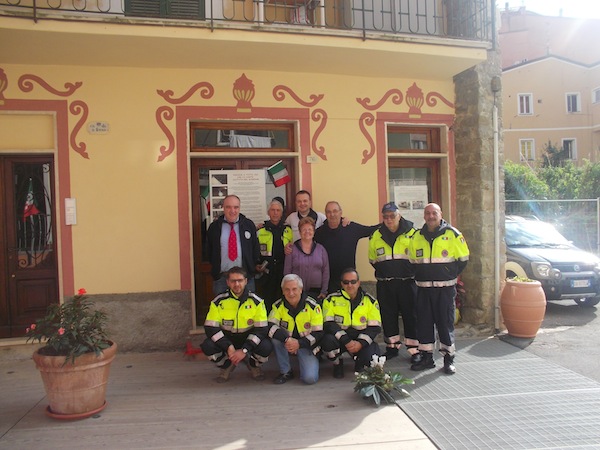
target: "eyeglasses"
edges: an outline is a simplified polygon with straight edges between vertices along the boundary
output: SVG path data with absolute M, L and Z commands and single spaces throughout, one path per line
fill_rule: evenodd
M 228 281 L 233 284 L 234 283 L 242 283 L 247 279 L 243 278 L 241 279 L 229 279 Z
M 396 214 L 383 214 L 383 220 L 388 219 L 388 220 L 396 218 Z
M 354 280 L 341 280 L 342 284 L 347 285 L 351 284 L 354 285 L 358 283 L 358 280 L 356 279 L 352 279 Z

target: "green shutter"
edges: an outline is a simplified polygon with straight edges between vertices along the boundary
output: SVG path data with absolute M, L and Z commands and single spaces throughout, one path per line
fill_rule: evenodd
M 204 8 L 205 0 L 125 0 L 125 14 L 128 16 L 152 17 L 159 18 L 205 19 L 205 13 Z

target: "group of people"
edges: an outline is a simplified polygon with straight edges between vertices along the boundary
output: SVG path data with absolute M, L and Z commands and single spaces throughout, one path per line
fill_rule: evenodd
M 284 200 L 276 196 L 267 207 L 269 219 L 258 227 L 240 212 L 240 199 L 233 194 L 226 197 L 223 204 L 224 214 L 209 226 L 206 243 L 212 270 L 214 295 L 205 323 L 206 340 L 202 344 L 202 350 L 220 369 L 217 382 L 228 382 L 233 370 L 243 361 L 256 381 L 266 378 L 261 367 L 274 350 L 280 371 L 273 383 L 282 384 L 294 378 L 291 357 L 297 356 L 300 380 L 307 384 L 316 383 L 319 377 L 319 359 L 324 357 L 333 363 L 333 374 L 337 379 L 344 376 L 343 353 L 348 353 L 354 362 L 354 372 L 362 371 L 380 351 L 376 338 L 383 331 L 387 359 L 397 357 L 403 342 L 410 357 L 412 370 L 420 371 L 435 367 L 433 356 L 437 330 L 446 374 L 454 374 L 454 330 L 456 281 L 468 262 L 469 250 L 462 234 L 443 219 L 440 206 L 432 202 L 424 208 L 424 226 L 420 230 L 403 217 L 394 201 L 382 207 L 382 223 L 372 226 L 361 225 L 344 218 L 340 204 L 333 200 L 325 205 L 325 214 L 313 211 L 310 192 L 301 189 L 296 195 L 296 210 L 283 220 Z M 375 270 L 377 299 L 362 289 L 355 259 L 357 244 L 363 237 L 369 237 L 369 260 Z M 398 315 L 403 320 L 404 340 L 400 335 Z

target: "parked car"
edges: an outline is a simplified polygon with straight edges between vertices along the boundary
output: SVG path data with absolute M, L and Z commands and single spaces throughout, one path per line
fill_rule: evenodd
M 583 307 L 591 307 L 597 305 L 600 301 L 600 258 L 593 254 L 579 249 L 558 232 L 551 224 L 539 220 L 534 217 L 506 216 L 506 228 L 505 239 L 507 250 L 506 277 L 524 277 L 540 281 L 544 290 L 547 300 L 561 300 L 572 299 L 579 305 Z

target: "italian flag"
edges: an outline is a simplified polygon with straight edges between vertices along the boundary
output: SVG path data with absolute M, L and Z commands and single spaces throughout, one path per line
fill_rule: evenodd
M 272 177 L 275 187 L 281 186 L 291 181 L 291 177 L 289 175 L 287 170 L 284 165 L 281 160 L 266 169 L 271 177 Z

